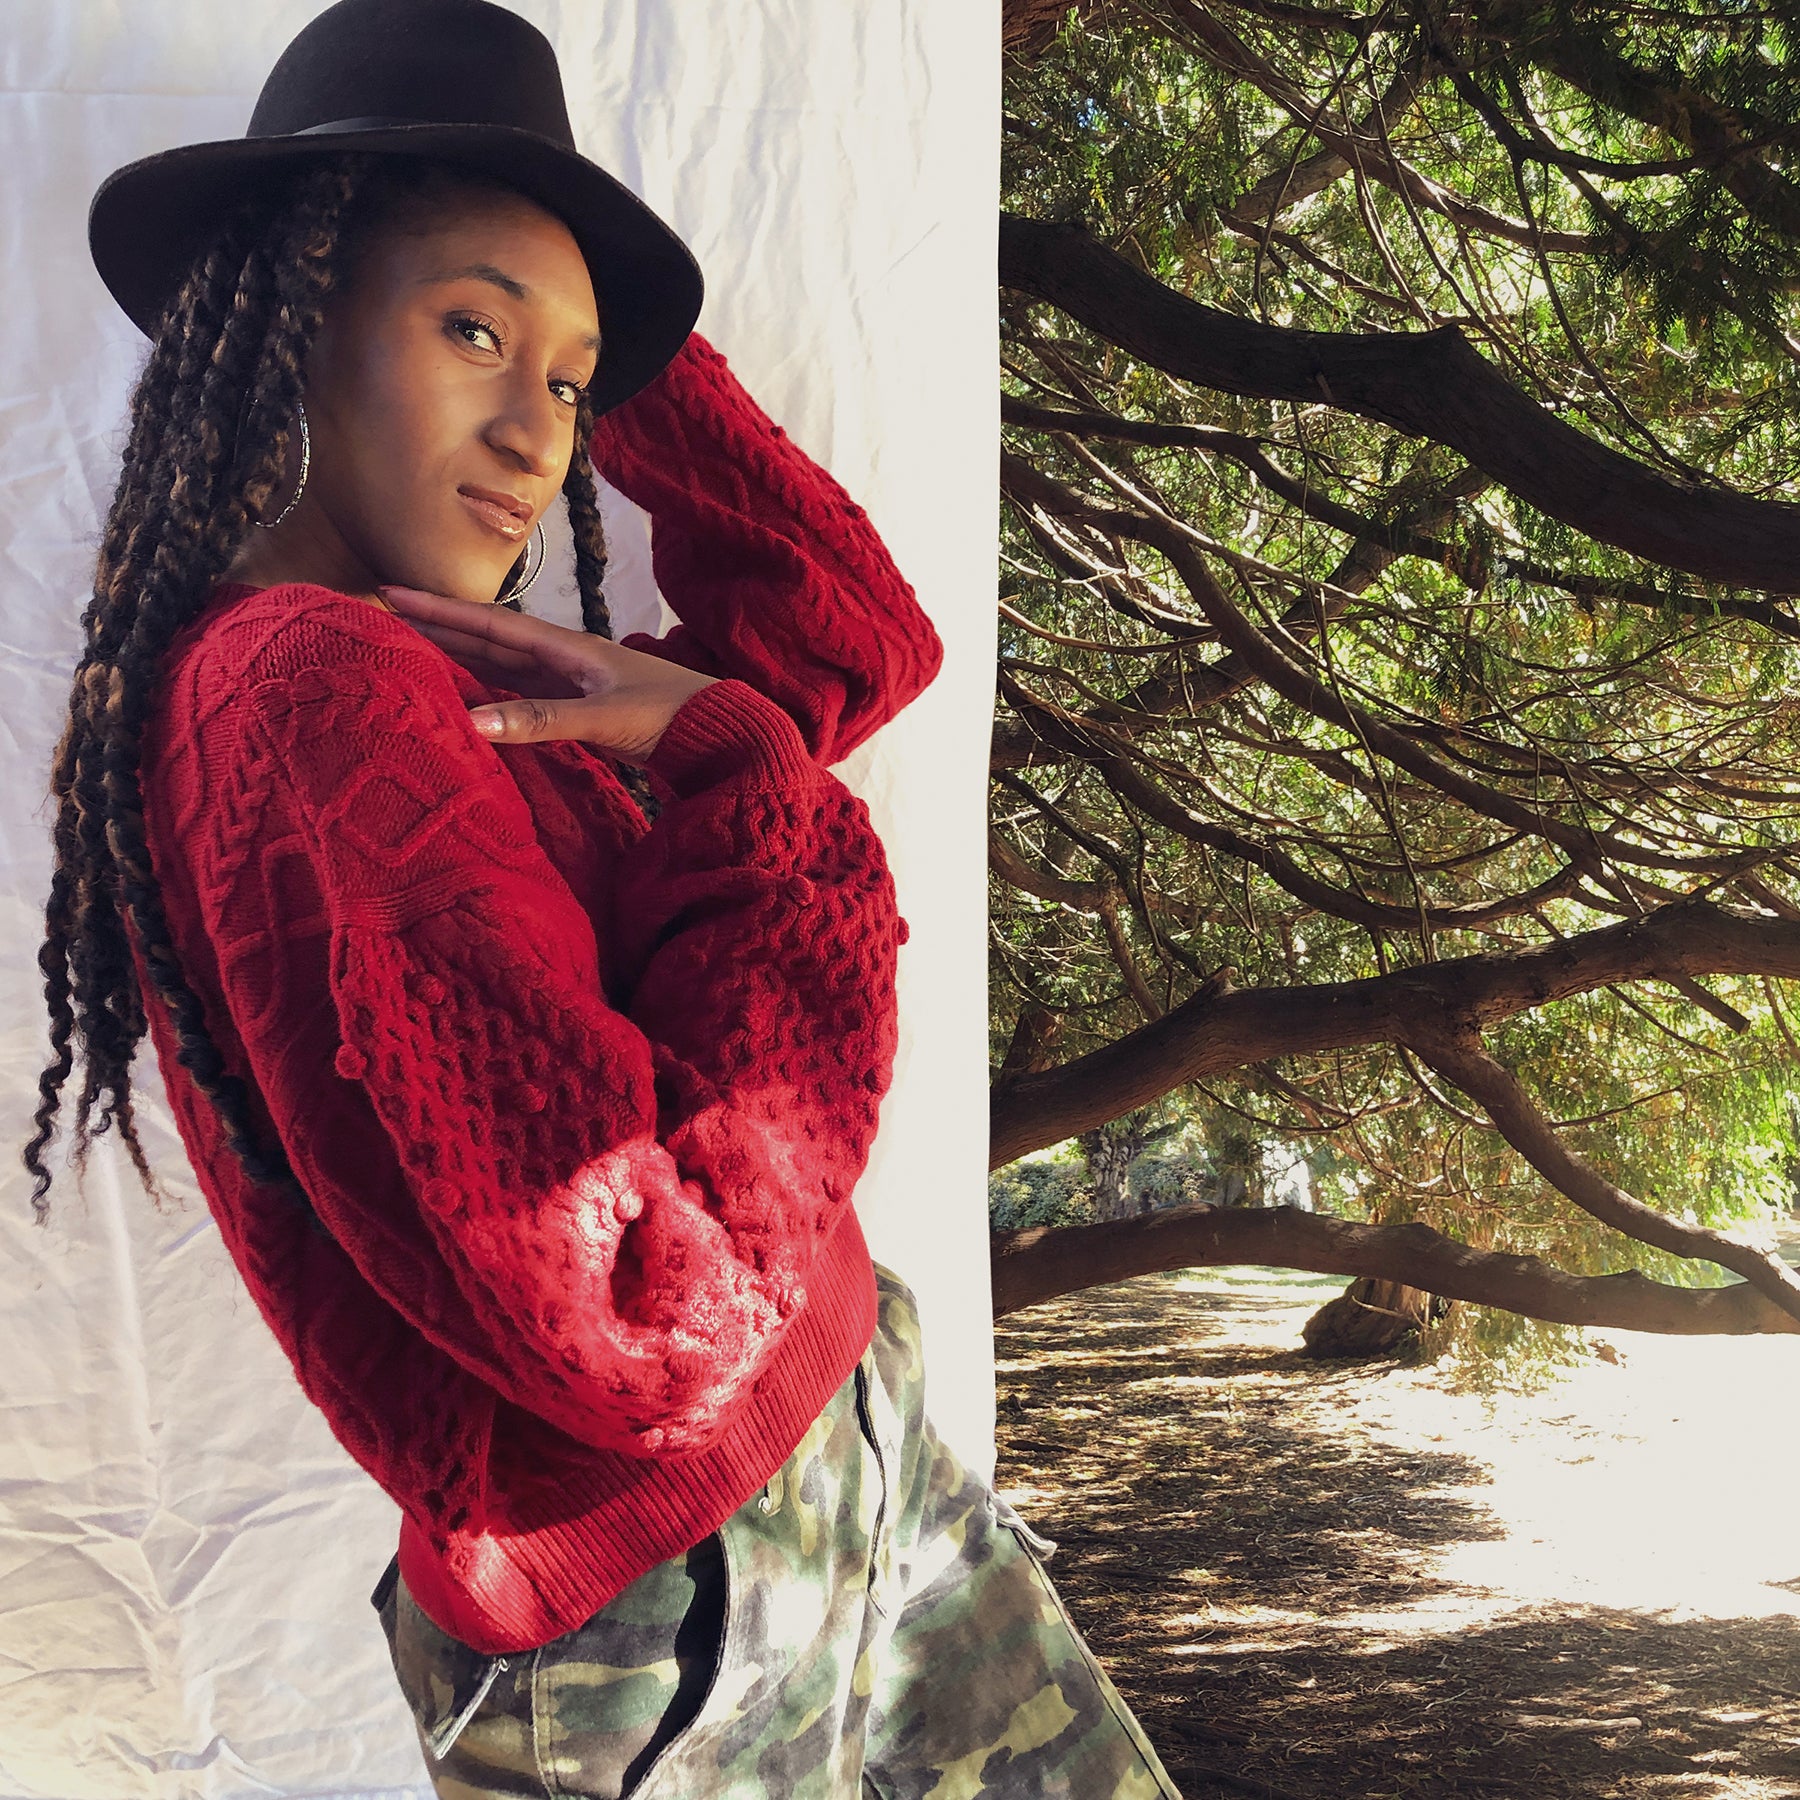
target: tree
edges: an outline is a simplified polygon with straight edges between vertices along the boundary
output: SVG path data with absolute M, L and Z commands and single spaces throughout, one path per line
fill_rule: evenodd
M 1756 1234 L 1792 1194 L 1792 981 L 1800 977 L 1800 507 L 1789 498 L 1800 461 L 1800 188 L 1786 171 L 1800 138 L 1799 15 L 1775 7 L 1392 0 L 1367 12 L 1304 0 L 1104 0 L 1058 9 L 1007 0 L 1000 267 L 1003 521 L 992 850 L 993 1166 L 1155 1106 L 1234 1117 L 1248 1135 L 1331 1146 L 1331 1217 L 1180 1210 L 994 1239 L 996 1310 L 1149 1269 L 1251 1259 L 1393 1281 L 1543 1320 L 1683 1331 L 1797 1328 L 1800 1282 Z
M 1150 1210 L 1128 1192 L 1128 1179 L 1132 1166 L 1146 1149 L 1180 1128 L 1180 1121 L 1154 1122 L 1147 1114 L 1134 1113 L 1097 1125 L 1077 1135 L 1087 1162 L 1095 1211 L 1100 1220 L 1116 1220 Z

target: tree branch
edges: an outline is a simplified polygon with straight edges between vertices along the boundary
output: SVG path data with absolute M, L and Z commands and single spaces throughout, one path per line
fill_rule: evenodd
M 1446 1029 L 1428 1019 L 1422 1028 L 1407 1031 L 1404 1042 L 1485 1109 L 1502 1137 L 1548 1182 L 1594 1218 L 1635 1239 L 1680 1256 L 1708 1260 L 1734 1272 L 1800 1322 L 1800 1277 L 1776 1258 L 1709 1228 L 1689 1224 L 1650 1207 L 1614 1184 L 1570 1148 L 1509 1069 L 1492 1056 L 1475 1030 Z
M 1229 653 L 1213 663 L 1195 665 L 1181 658 L 1168 673 L 1148 676 L 1126 694 L 1122 703 L 1141 713 L 1162 714 L 1213 705 L 1256 679 L 1240 655 Z M 1066 549 L 1046 541 L 1045 524 L 1028 509 L 1033 505 L 1052 517 L 1092 518 L 1094 510 L 1068 487 L 1046 476 L 1026 459 L 1001 450 L 1002 492 L 1015 502 L 1026 525 L 1055 566 L 1077 575 Z M 990 767 L 1000 770 L 1058 762 L 1068 753 L 1084 759 L 1087 753 L 1065 738 L 1051 739 L 1037 729 L 1036 715 L 1027 709 L 1014 719 L 997 722 L 990 747 Z M 1337 616 L 1348 598 L 1364 593 L 1399 555 L 1382 537 L 1357 539 L 1331 573 L 1323 613 L 1327 619 Z M 1448 519 L 1457 503 L 1487 484 L 1474 470 L 1466 470 L 1394 526 L 1396 533 L 1423 528 Z M 1288 608 L 1282 628 L 1302 637 L 1316 629 L 1320 610 L 1310 596 Z M 1112 741 L 1133 736 L 1136 730 L 1129 721 L 1107 718 L 1107 737 Z M 1189 625 L 1180 641 L 1211 641 L 1217 636 L 1208 627 Z M 1079 720 L 1099 725 L 1098 713 L 1077 715 Z
M 1184 381 L 1219 392 L 1331 405 L 1454 448 L 1508 489 L 1546 514 L 1630 553 L 1723 584 L 1789 593 L 1800 561 L 1800 506 L 1669 479 L 1565 424 L 1529 399 L 1480 356 L 1454 326 L 1423 333 L 1322 333 L 1266 325 L 1196 303 L 1139 270 L 1080 227 L 1001 214 L 999 282 L 1057 306 L 1125 352 Z
M 1403 196 L 1415 206 L 1433 211 L 1478 234 L 1556 251 L 1585 255 L 1605 246 L 1605 240 L 1581 233 L 1535 231 L 1528 222 L 1508 217 L 1456 193 L 1394 155 L 1382 138 L 1347 121 L 1342 129 L 1327 122 L 1322 109 L 1226 25 L 1193 0 L 1157 0 L 1153 6 L 1138 0 L 1138 10 L 1155 26 L 1184 34 L 1212 64 L 1249 82 L 1277 104 L 1347 170 L 1352 167 Z
M 1226 228 L 1254 236 L 1266 222 L 1321 192 L 1353 168 L 1347 145 L 1340 141 L 1304 160 L 1292 160 L 1266 175 L 1220 213 L 1220 221 Z M 1395 73 L 1378 101 L 1381 115 L 1396 116 L 1412 104 L 1424 77 L 1424 60 L 1414 57 Z M 1355 128 L 1356 139 L 1373 142 L 1373 122 L 1367 116 Z
M 1131 420 L 1103 412 L 1054 409 L 1002 395 L 1002 422 L 1089 439 L 1102 438 L 1162 447 L 1182 447 L 1220 455 L 1248 470 L 1260 484 L 1310 517 L 1396 556 L 1417 557 L 1449 570 L 1478 592 L 1492 574 L 1559 589 L 1576 596 L 1704 617 L 1716 615 L 1744 618 L 1780 635 L 1800 641 L 1800 620 L 1766 601 L 1738 596 L 1663 590 L 1647 584 L 1571 573 L 1523 557 L 1499 556 L 1487 560 L 1469 548 L 1434 537 L 1409 520 L 1374 520 L 1332 500 L 1317 488 L 1277 465 L 1257 438 L 1212 427 Z
M 1034 711 L 1033 729 L 1046 743 L 1086 762 L 1099 773 L 1122 804 L 1183 837 L 1258 868 L 1294 898 L 1321 913 L 1383 931 L 1413 931 L 1419 928 L 1474 929 L 1517 917 L 1575 890 L 1577 871 L 1566 865 L 1524 892 L 1452 906 L 1391 902 L 1354 893 L 1313 875 L 1275 845 L 1205 819 L 1154 782 L 1118 752 L 1104 748 L 1088 734 L 1068 730 L 1040 709 Z M 1017 685 L 1002 680 L 1009 699 L 1024 712 L 1030 709 Z
M 1725 873 L 1758 860 L 1756 853 L 1729 852 L 1693 857 L 1677 855 L 1619 835 L 1613 823 L 1600 830 L 1585 823 L 1571 824 L 1433 752 L 1408 732 L 1353 704 L 1299 662 L 1231 602 L 1198 552 L 1197 533 L 1169 515 L 1101 509 L 1040 471 L 1030 471 L 1029 484 L 1040 504 L 1159 550 L 1178 574 L 1224 646 L 1257 678 L 1287 701 L 1352 734 L 1361 744 L 1469 809 L 1559 846 L 1577 869 L 1597 872 L 1601 855 L 1628 866 L 1698 873 Z M 1092 465 L 1141 507 L 1154 505 L 1097 462 Z
M 1073 880 L 1035 867 L 1010 845 L 997 829 L 989 824 L 989 864 L 992 871 L 1010 886 L 1043 899 L 1088 913 L 1098 913 L 1104 888 L 1103 883 Z
M 1434 1293 L 1555 1323 L 1687 1335 L 1800 1332 L 1800 1323 L 1749 1284 L 1688 1289 L 1654 1281 L 1635 1271 L 1588 1278 L 1571 1275 L 1535 1257 L 1482 1251 L 1443 1236 L 1421 1224 L 1371 1227 L 1286 1207 L 1225 1209 L 1190 1206 L 1163 1209 L 1140 1218 L 1087 1227 L 1041 1228 L 997 1234 L 991 1239 L 993 1310 L 996 1318 L 1059 1296 L 1152 1273 L 1206 1266 L 1257 1265 L 1393 1280 Z
M 1632 919 L 1530 948 L 1451 959 L 1348 982 L 1191 994 L 1159 1020 L 1057 1067 L 1023 1077 L 991 1097 L 990 1169 L 1149 1103 L 1183 1084 L 1266 1060 L 1412 1039 L 1425 1023 L 1442 1020 L 1444 1030 L 1488 1024 L 1614 982 L 1712 974 L 1757 974 L 1800 979 L 1800 922 L 1739 912 L 1702 900 L 1683 900 Z
M 1690 80 L 1673 89 L 1617 55 L 1604 32 L 1591 29 L 1572 40 L 1566 33 L 1529 30 L 1530 13 L 1512 6 L 1496 10 L 1491 24 L 1508 15 L 1519 32 L 1518 51 L 1590 97 L 1650 125 L 1692 153 L 1704 167 L 1713 170 L 1746 213 L 1774 231 L 1790 237 L 1800 236 L 1800 187 L 1770 167 L 1764 156 L 1772 148 L 1791 147 L 1794 128 L 1790 122 L 1749 121 Z M 1745 126 L 1760 140 L 1751 142 Z

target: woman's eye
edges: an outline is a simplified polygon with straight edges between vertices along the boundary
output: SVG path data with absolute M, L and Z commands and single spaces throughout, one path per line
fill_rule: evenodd
M 470 316 L 453 315 L 447 322 L 452 331 L 463 337 L 465 342 L 472 341 L 464 334 L 470 330 L 476 331 L 486 334 L 498 349 L 501 342 L 500 335 L 496 329 L 484 321 Z
M 503 341 L 497 328 L 478 318 L 464 315 L 452 315 L 447 322 L 449 329 L 462 337 L 464 342 L 472 341 L 464 334 L 469 331 L 485 333 L 497 349 L 503 346 Z M 581 395 L 588 391 L 580 383 L 564 379 L 551 383 L 552 387 L 567 390 L 566 404 L 573 406 L 577 404 Z

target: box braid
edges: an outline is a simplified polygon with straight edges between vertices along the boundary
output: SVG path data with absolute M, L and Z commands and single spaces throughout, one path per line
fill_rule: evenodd
M 608 555 L 588 451 L 596 424 L 589 396 L 583 391 L 577 401 L 573 451 L 563 487 L 571 525 L 583 625 L 586 630 L 613 640 L 614 630 L 602 586 Z M 613 760 L 614 770 L 650 820 L 657 816 L 661 807 L 642 769 L 622 760 Z M 522 554 L 503 585 L 508 587 L 523 571 L 525 559 Z M 499 603 L 518 611 L 525 610 L 517 600 Z
M 348 283 L 359 245 L 376 222 L 431 209 L 449 191 L 503 185 L 427 160 L 350 153 L 310 163 L 274 196 L 235 210 L 164 310 L 131 397 L 127 444 L 101 540 L 65 728 L 52 761 L 54 862 L 39 960 L 49 1015 L 51 1059 L 39 1079 L 34 1134 L 23 1150 L 37 1223 L 46 1223 L 51 1172 L 43 1160 L 79 1047 L 84 1073 L 74 1108 L 72 1162 L 82 1172 L 93 1140 L 115 1127 L 152 1200 L 162 1199 L 135 1130 L 130 1066 L 148 1026 L 128 932 L 135 935 L 158 999 L 170 1012 L 180 1063 L 213 1107 L 247 1176 L 303 1211 L 315 1231 L 329 1236 L 281 1150 L 260 1131 L 246 1084 L 229 1070 L 207 1027 L 201 1000 L 181 974 L 148 853 L 140 781 L 140 743 L 166 650 L 177 633 L 199 615 L 282 478 L 285 441 L 303 391 L 303 370 L 330 292 Z M 608 558 L 587 452 L 594 419 L 583 394 L 564 494 L 570 512 L 584 627 L 612 638 L 611 618 L 600 587 Z M 651 817 L 657 803 L 642 770 L 617 760 L 614 768 Z

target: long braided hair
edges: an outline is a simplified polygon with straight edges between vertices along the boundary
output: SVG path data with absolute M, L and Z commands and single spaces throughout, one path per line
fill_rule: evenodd
M 52 1058 L 40 1077 L 34 1134 L 23 1151 L 37 1223 L 46 1223 L 51 1172 L 43 1161 L 78 1048 L 84 1069 L 74 1108 L 72 1165 L 83 1172 L 92 1142 L 114 1126 L 153 1201 L 161 1198 L 135 1130 L 130 1067 L 148 1024 L 126 929 L 135 931 L 158 999 L 171 1013 L 180 1062 L 216 1110 L 231 1148 L 252 1180 L 276 1188 L 325 1231 L 278 1144 L 260 1140 L 247 1086 L 228 1070 L 176 960 L 147 848 L 140 780 L 140 741 L 168 644 L 203 609 L 282 479 L 285 441 L 303 392 L 302 374 L 329 295 L 349 285 L 360 250 L 381 224 L 429 216 L 446 200 L 471 190 L 514 191 L 491 179 L 422 158 L 347 153 L 307 164 L 282 187 L 232 213 L 165 308 L 131 398 L 127 447 L 101 539 L 67 723 L 53 758 L 54 860 L 40 960 L 49 1014 Z M 572 457 L 564 483 L 585 629 L 614 636 L 601 585 L 608 556 L 587 450 L 595 418 L 585 393 L 577 406 Z M 657 805 L 642 771 L 621 761 L 612 765 L 649 816 Z

